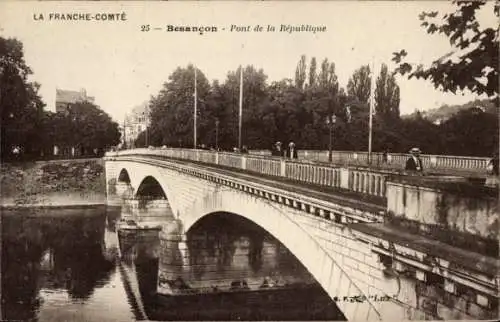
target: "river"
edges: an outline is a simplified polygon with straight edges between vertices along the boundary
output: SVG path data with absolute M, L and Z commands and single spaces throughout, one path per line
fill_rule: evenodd
M 152 230 L 138 233 L 118 234 L 116 222 L 119 218 L 120 209 L 96 206 L 91 207 L 2 210 L 2 300 L 0 320 L 60 321 L 124 321 L 147 320 L 333 320 L 344 319 L 335 304 L 288 251 L 268 234 L 243 221 L 233 222 L 226 215 L 216 216 L 191 230 L 186 243 L 171 240 Z M 166 288 L 171 291 L 158 294 L 157 290 Z

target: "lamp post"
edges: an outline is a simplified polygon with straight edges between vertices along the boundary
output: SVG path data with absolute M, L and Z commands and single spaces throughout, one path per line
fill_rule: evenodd
M 194 99 L 194 108 L 193 123 L 194 121 L 193 128 L 193 148 L 197 150 L 197 105 L 198 101 L 197 96 L 197 69 L 198 68 L 194 67 L 194 95 L 193 93 Z
M 128 149 L 126 138 L 126 116 L 124 117 L 123 126 L 123 147 L 121 148 L 125 149 Z
M 216 125 L 216 129 L 214 130 L 216 130 L 215 135 L 216 135 L 215 139 L 216 151 L 219 151 L 218 144 L 218 136 L 219 124 L 219 120 L 220 119 L 216 118 L 215 125 Z
M 146 149 L 149 145 L 149 128 L 148 130 L 149 124 L 149 105 L 146 105 L 144 119 L 146 128 L 145 129 L 145 141 Z
M 333 134 L 332 136 L 334 124 L 336 123 L 336 115 L 334 114 L 331 115 L 327 116 L 326 120 L 326 124 L 330 125 L 329 126 L 329 161 L 331 164 L 332 160 L 332 152 Z
M 239 125 L 238 130 L 239 128 L 238 139 L 238 148 L 240 152 L 242 149 L 242 118 L 243 94 L 243 68 L 240 64 L 240 81 L 239 86 L 240 84 L 239 95 Z
M 374 58 L 372 57 L 371 65 L 370 90 L 370 104 L 369 125 L 369 132 L 368 153 L 368 166 L 371 166 L 372 160 L 372 133 L 373 115 L 375 107 L 375 73 L 375 69 Z

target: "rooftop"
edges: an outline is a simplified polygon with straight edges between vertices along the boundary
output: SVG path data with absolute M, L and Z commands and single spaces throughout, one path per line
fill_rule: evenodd
M 56 89 L 56 102 L 59 103 L 73 103 L 87 101 L 92 102 L 94 101 L 94 97 L 88 96 L 87 95 L 85 90 L 76 91 L 68 90 Z

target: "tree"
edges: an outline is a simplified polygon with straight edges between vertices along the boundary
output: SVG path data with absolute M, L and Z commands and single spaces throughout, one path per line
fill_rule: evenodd
M 326 58 L 322 61 L 321 66 L 320 72 L 317 77 L 318 81 L 318 86 L 324 89 L 325 89 L 330 86 L 328 85 L 332 85 L 334 84 L 330 84 L 330 78 L 329 80 L 330 74 L 330 65 L 327 58 Z
M 178 68 L 172 73 L 160 92 L 157 96 L 152 98 L 150 103 L 152 124 L 151 125 L 151 143 L 154 145 L 163 145 L 193 147 L 194 122 L 193 118 L 194 112 L 194 78 L 195 70 L 193 65 L 188 65 L 187 68 Z M 209 92 L 210 86 L 204 74 L 199 70 L 197 70 L 197 92 L 198 106 L 197 125 L 198 129 L 202 130 L 206 128 L 205 123 L 208 121 L 204 114 L 206 110 L 206 100 Z M 205 134 L 201 130 L 197 136 L 202 139 Z
M 137 148 L 144 148 L 148 146 L 146 138 L 146 136 L 148 133 L 149 128 L 148 130 L 147 130 L 140 132 L 134 142 L 134 146 Z
M 269 136 L 271 139 L 268 143 L 269 146 L 277 141 L 285 142 L 293 141 L 300 146 L 309 146 L 311 143 L 310 137 L 304 135 L 303 129 L 311 122 L 309 115 L 304 108 L 305 95 L 303 91 L 292 85 L 291 80 L 283 80 L 278 82 L 273 82 L 269 88 L 270 103 L 267 109 L 266 118 L 267 122 L 266 127 L 269 131 Z M 317 140 L 312 142 L 318 142 Z
M 382 64 L 381 72 L 376 82 L 375 97 L 375 106 L 376 112 L 383 120 L 390 121 L 399 118 L 399 108 L 400 98 L 399 87 L 396 83 L 394 75 L 388 75 L 388 69 L 386 64 Z
M 118 123 L 114 122 L 109 115 L 97 106 L 89 102 L 80 102 L 70 106 L 66 112 L 61 112 L 55 113 L 49 112 L 45 112 L 41 122 L 40 132 L 37 138 L 37 143 L 45 155 L 52 155 L 53 146 L 57 146 L 61 149 L 66 149 L 75 148 L 81 155 L 90 155 L 94 154 L 94 149 L 98 149 L 101 152 L 119 143 L 121 134 L 118 128 Z
M 28 77 L 32 74 L 32 71 L 26 63 L 24 59 L 23 46 L 21 42 L 15 39 L 7 39 L 0 37 L 0 112 L 1 116 L 0 145 L 2 159 L 10 157 L 10 152 L 14 146 L 19 146 L 26 154 L 35 154 L 39 148 L 36 143 L 37 134 L 43 114 L 43 109 L 44 105 L 38 94 L 39 85 L 28 81 Z
M 306 78 L 306 56 L 302 55 L 300 60 L 297 66 L 295 76 L 295 86 L 300 89 L 303 89 L 305 84 Z
M 316 71 L 317 65 L 316 58 L 314 57 L 313 56 L 310 63 L 309 74 L 309 87 L 314 87 L 316 83 L 317 77 Z
M 498 114 L 485 112 L 480 109 L 475 107 L 460 111 L 444 122 L 439 125 L 441 137 L 443 141 L 444 153 L 456 155 L 490 156 L 493 151 L 498 150 Z
M 440 33 L 449 38 L 450 44 L 453 48 L 451 52 L 435 60 L 430 67 L 425 68 L 421 65 L 416 66 L 402 60 L 408 55 L 405 50 L 394 53 L 393 61 L 399 64 L 397 72 L 410 78 L 414 77 L 431 80 L 435 87 L 455 93 L 458 89 L 462 90 L 467 89 L 474 93 L 498 97 L 498 54 L 499 50 L 498 33 L 498 28 L 487 28 L 481 29 L 476 15 L 479 9 L 484 7 L 487 1 L 453 1 L 457 8 L 455 12 L 441 15 L 437 12 L 422 12 L 419 17 L 428 34 Z M 499 18 L 500 5 L 497 1 L 494 5 L 494 14 Z M 438 18 L 442 18 L 437 22 Z
M 324 59 L 321 65 L 321 69 L 317 79 L 317 86 L 308 88 L 307 94 L 307 100 L 303 103 L 310 114 L 312 128 L 315 128 L 320 139 L 315 141 L 322 147 L 326 147 L 329 140 L 330 127 L 335 117 L 338 121 L 335 126 L 335 128 L 339 127 L 340 123 L 345 121 L 346 117 L 345 110 L 345 104 L 347 100 L 347 96 L 342 88 L 339 87 L 338 79 L 335 72 L 335 63 L 328 63 L 328 59 Z M 310 132 L 311 126 L 304 127 Z
M 266 146 L 268 142 L 268 138 L 262 134 L 262 119 L 265 117 L 266 109 L 269 104 L 269 99 L 267 86 L 266 82 L 267 76 L 262 69 L 257 70 L 252 66 L 246 66 L 243 71 L 243 80 L 242 135 L 242 145 L 246 145 L 253 148 L 261 146 Z M 238 137 L 240 74 L 240 67 L 236 70 L 228 73 L 227 78 L 222 86 L 223 98 L 224 116 L 221 121 L 222 133 L 226 139 L 223 142 L 227 148 L 238 146 Z
M 356 70 L 351 77 L 348 82 L 347 89 L 347 94 L 351 97 L 355 98 L 358 102 L 363 103 L 368 103 L 370 95 L 370 69 L 368 65 L 365 65 Z
M 119 143 L 121 133 L 118 128 L 118 124 L 112 120 L 110 116 L 97 106 L 89 102 L 83 102 L 71 105 L 67 114 L 62 117 L 62 121 L 69 125 L 71 129 L 70 141 L 71 145 L 80 149 L 83 154 L 91 154 L 93 149 L 97 149 L 104 150 Z

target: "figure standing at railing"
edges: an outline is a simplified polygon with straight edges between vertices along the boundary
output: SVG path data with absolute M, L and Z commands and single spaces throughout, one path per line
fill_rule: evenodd
M 280 145 L 283 144 L 279 141 L 277 141 L 274 145 L 272 151 L 272 155 L 275 156 L 283 156 L 282 146 Z
M 297 150 L 293 141 L 291 141 L 288 146 L 287 155 L 288 158 L 293 159 L 297 159 Z
M 492 159 L 489 162 L 487 168 L 488 172 L 488 176 L 486 180 L 485 184 L 489 186 L 494 186 L 499 184 L 499 158 L 498 151 L 496 151 L 493 155 Z
M 405 170 L 408 171 L 413 171 L 421 173 L 423 172 L 423 164 L 421 159 L 420 158 L 420 153 L 421 153 L 420 149 L 415 147 L 410 150 L 411 155 L 408 159 L 406 163 Z
M 387 148 L 385 149 L 384 150 L 384 151 L 382 155 L 382 162 L 383 164 L 387 164 L 388 162 L 388 156 L 389 152 Z

